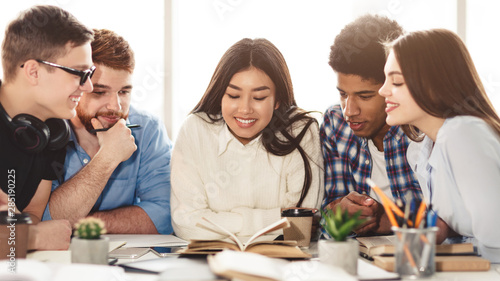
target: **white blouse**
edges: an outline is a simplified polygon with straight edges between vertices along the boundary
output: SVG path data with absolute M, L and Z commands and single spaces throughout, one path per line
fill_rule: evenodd
M 218 239 L 224 237 L 195 225 L 200 222 L 202 217 L 206 217 L 239 236 L 249 236 L 268 225 L 280 219 L 280 208 L 294 207 L 300 197 L 304 179 L 304 166 L 302 158 L 297 150 L 285 156 L 276 156 L 266 151 L 261 142 L 262 135 L 244 145 L 234 137 L 223 121 L 212 124 L 208 122 L 205 113 L 189 115 L 181 128 L 173 150 L 171 168 L 171 199 L 172 221 L 175 234 L 184 239 Z M 315 123 L 310 126 L 301 143 L 302 147 L 309 157 L 312 173 L 312 182 L 308 194 L 303 202 L 302 207 L 318 208 L 323 198 L 323 160 L 321 150 L 318 125 Z
M 432 203 L 433 208 L 444 221 L 454 230 L 461 235 L 468 237 L 478 248 L 479 254 L 493 262 L 500 262 L 500 137 L 489 125 L 480 118 L 469 116 L 457 116 L 446 120 L 438 132 L 435 144 L 426 136 L 422 143 L 411 143 L 408 149 L 408 161 L 418 177 L 424 197 Z

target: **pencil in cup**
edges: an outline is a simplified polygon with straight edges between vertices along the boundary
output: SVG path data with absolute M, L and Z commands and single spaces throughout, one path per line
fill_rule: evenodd
M 427 204 L 426 206 L 426 204 L 424 200 L 422 200 L 419 207 L 415 220 L 415 228 L 419 228 L 421 224 L 422 219 L 423 219 Z
M 435 264 L 434 260 L 435 252 L 435 243 L 437 227 L 425 228 L 426 229 L 416 228 L 397 228 L 393 227 L 393 230 L 400 239 L 396 249 L 396 271 L 403 276 L 407 275 L 411 275 L 419 277 L 424 277 L 432 275 L 435 271 Z M 421 238 L 425 236 L 425 240 Z
M 380 198 L 385 211 L 393 228 L 399 228 L 399 226 L 393 212 L 391 210 L 391 203 L 395 205 L 393 206 L 400 211 L 401 211 L 380 189 L 371 179 L 367 179 L 367 182 L 370 186 L 377 194 Z M 403 244 L 403 250 L 416 274 L 418 274 L 418 269 L 415 261 L 413 257 L 406 244 Z M 398 239 L 403 242 L 403 238 L 400 232 L 396 232 Z M 404 218 L 404 213 L 403 216 Z

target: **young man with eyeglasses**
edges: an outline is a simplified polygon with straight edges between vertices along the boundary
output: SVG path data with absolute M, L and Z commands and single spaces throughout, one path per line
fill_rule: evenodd
M 64 218 L 73 223 L 89 215 L 100 218 L 105 222 L 108 233 L 153 233 L 170 234 L 173 230 L 171 225 L 170 210 L 170 166 L 171 144 L 164 125 L 158 118 L 131 105 L 133 84 L 132 80 L 135 63 L 134 54 L 128 42 L 122 37 L 109 29 L 94 30 L 94 39 L 91 44 L 92 48 L 92 59 L 97 68 L 92 80 L 95 89 L 83 95 L 77 107 L 77 115 L 71 119 L 71 139 L 67 146 L 63 181 L 54 181 L 52 193 L 42 220 Z M 127 123 L 141 126 L 132 130 L 126 127 Z M 101 128 L 109 129 L 105 131 L 94 131 Z
M 24 11 L 7 26 L 2 48 L 3 79 L 0 84 L 0 208 L 9 212 L 28 212 L 36 225 L 31 226 L 28 249 L 68 249 L 72 227 L 66 219 L 39 223 L 50 194 L 52 181 L 61 175 L 64 162 L 65 146 L 69 136 L 69 127 L 63 119 L 69 119 L 76 115 L 76 107 L 83 93 L 92 91 L 93 87 L 89 78 L 95 70 L 92 61 L 90 44 L 94 33 L 66 11 L 54 6 L 35 6 Z

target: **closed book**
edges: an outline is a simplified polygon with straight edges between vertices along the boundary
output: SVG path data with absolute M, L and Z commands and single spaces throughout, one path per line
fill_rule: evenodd
M 488 271 L 490 268 L 490 261 L 486 259 L 482 258 L 478 256 L 473 256 L 468 255 L 464 256 L 435 256 L 436 271 L 442 272 L 443 271 Z M 395 272 L 394 264 L 395 266 L 395 257 L 385 256 L 373 256 L 374 264 L 379 267 L 385 270 Z
M 359 241 L 360 247 L 360 251 L 361 255 L 367 258 L 371 258 L 375 256 L 390 256 L 394 255 L 395 251 L 394 243 L 399 239 L 394 235 L 390 235 L 388 236 L 381 236 L 359 237 L 355 238 Z M 436 255 L 440 256 L 443 255 L 476 255 L 474 248 L 472 243 L 461 243 L 459 244 L 444 244 L 436 245 Z

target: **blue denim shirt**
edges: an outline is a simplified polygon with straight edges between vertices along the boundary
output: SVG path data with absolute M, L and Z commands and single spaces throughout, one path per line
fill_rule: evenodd
M 170 164 L 172 144 L 168 137 L 165 127 L 157 118 L 147 113 L 139 111 L 132 107 L 126 124 L 141 124 L 140 128 L 132 129 L 132 135 L 134 136 L 137 149 L 129 159 L 119 164 L 110 177 L 98 200 L 91 211 L 99 211 L 110 210 L 121 207 L 135 205 L 141 207 L 148 215 L 156 227 L 157 231 L 162 234 L 169 234 L 173 232 L 171 224 L 170 205 Z M 64 168 L 64 181 L 68 180 L 90 162 L 90 157 L 79 144 L 73 131 L 67 148 L 66 157 Z M 49 209 L 49 203 L 46 208 L 42 220 L 52 220 Z M 52 192 L 62 183 L 53 180 Z

